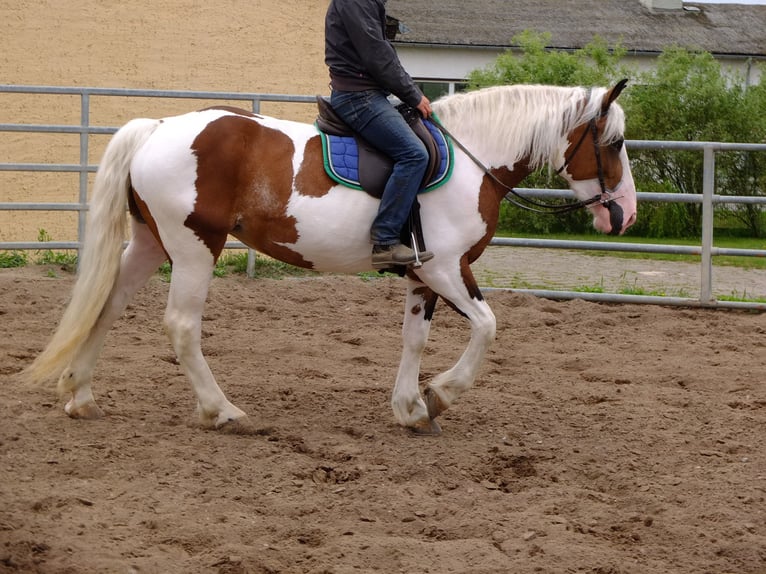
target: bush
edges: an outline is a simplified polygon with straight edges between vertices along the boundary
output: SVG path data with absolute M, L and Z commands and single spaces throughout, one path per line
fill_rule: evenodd
M 690 51 L 675 47 L 665 50 L 658 60 L 656 68 L 640 76 L 639 83 L 628 92 L 622 102 L 628 118 L 627 138 L 632 139 L 735 142 L 766 142 L 766 85 L 746 86 L 741 78 L 731 78 L 725 75 L 718 61 L 709 53 Z M 701 194 L 703 185 L 703 152 L 644 150 L 631 153 L 632 166 L 638 189 L 650 192 L 658 183 L 667 192 Z M 720 194 L 741 195 L 766 195 L 766 152 L 729 152 L 716 154 L 716 192 Z M 674 204 L 649 211 L 664 220 L 653 225 L 660 232 L 680 236 L 699 235 L 701 211 L 699 204 Z M 735 216 L 753 237 L 764 236 L 763 207 L 747 205 L 727 211 L 719 209 L 720 217 Z M 644 203 L 640 217 L 646 217 Z M 665 208 L 674 213 L 664 215 Z
M 612 85 L 625 76 L 634 79 L 619 100 L 627 112 L 627 139 L 739 142 L 766 142 L 766 85 L 746 86 L 740 78 L 729 78 L 711 54 L 672 47 L 662 53 L 654 70 L 640 74 L 620 64 L 625 51 L 620 45 L 610 48 L 597 36 L 583 49 L 570 52 L 545 50 L 551 36 L 527 31 L 512 38 L 520 46 L 520 55 L 507 50 L 493 64 L 469 75 L 469 88 L 512 83 L 540 83 L 558 85 Z M 634 150 L 629 154 L 638 191 L 702 194 L 703 152 L 656 150 Z M 743 195 L 766 195 L 766 152 L 731 152 L 716 154 L 716 191 L 720 194 Z M 679 237 L 700 236 L 701 208 L 698 203 L 664 204 L 645 202 L 640 205 L 638 221 L 631 232 L 658 237 Z M 578 214 L 555 216 L 530 213 L 511 206 L 501 209 L 500 230 L 534 233 L 565 231 L 584 233 L 591 229 L 589 217 Z M 748 205 L 718 209 L 722 217 L 739 222 L 754 237 L 766 236 L 763 206 Z M 525 187 L 562 187 L 567 183 L 542 171 L 525 179 Z

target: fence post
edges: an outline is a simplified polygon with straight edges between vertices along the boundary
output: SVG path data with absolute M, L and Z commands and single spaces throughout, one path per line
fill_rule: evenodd
M 86 210 L 85 208 L 88 203 L 88 174 L 89 152 L 89 93 L 84 91 L 81 94 L 81 108 L 80 157 L 79 180 L 79 200 L 78 223 L 78 237 L 77 235 L 78 247 L 77 253 L 78 269 L 82 256 L 82 250 L 86 229 Z
M 701 281 L 700 300 L 701 304 L 706 305 L 713 303 L 712 286 L 712 252 L 714 219 L 713 215 L 713 201 L 715 182 L 715 156 L 713 147 L 708 145 L 704 148 L 703 171 L 702 225 L 701 250 Z
M 255 265 L 257 254 L 254 249 L 248 248 L 247 252 L 247 256 L 246 273 L 249 278 L 254 278 L 255 274 Z M 253 113 L 258 114 L 260 113 L 260 99 L 253 99 L 252 104 L 252 109 Z

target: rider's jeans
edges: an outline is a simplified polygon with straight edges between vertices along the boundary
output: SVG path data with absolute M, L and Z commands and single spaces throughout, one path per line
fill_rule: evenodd
M 377 215 L 371 227 L 371 241 L 377 245 L 389 245 L 400 243 L 399 235 L 408 218 L 412 205 L 419 190 L 428 164 L 428 153 L 424 145 L 408 125 L 402 116 L 388 100 L 384 91 L 375 90 L 348 92 L 333 90 L 331 97 L 331 104 L 340 117 L 344 120 L 370 144 L 393 159 L 393 171 L 385 187 Z

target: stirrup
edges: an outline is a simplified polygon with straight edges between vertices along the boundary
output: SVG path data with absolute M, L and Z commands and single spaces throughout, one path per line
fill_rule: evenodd
M 415 256 L 415 261 L 411 265 L 412 268 L 421 268 L 423 263 L 420 258 L 420 249 L 414 232 L 411 232 L 411 236 L 412 246 Z

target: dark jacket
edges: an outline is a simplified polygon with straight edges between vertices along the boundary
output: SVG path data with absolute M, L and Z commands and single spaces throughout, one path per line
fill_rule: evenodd
M 327 11 L 325 26 L 325 61 L 329 68 L 332 88 L 343 91 L 359 91 L 369 89 L 382 89 L 393 94 L 414 108 L 421 102 L 422 94 L 412 79 L 403 68 L 393 47 L 385 37 L 385 0 L 332 0 Z

